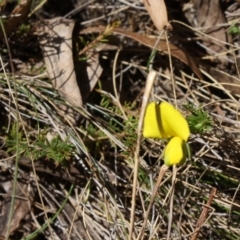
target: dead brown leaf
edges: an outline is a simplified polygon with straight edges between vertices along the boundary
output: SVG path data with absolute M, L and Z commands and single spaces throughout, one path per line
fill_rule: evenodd
M 13 32 L 15 28 L 16 28 L 21 24 L 23 20 L 27 18 L 28 13 L 30 12 L 30 8 L 32 3 L 32 0 L 20 0 L 17 5 L 13 10 L 10 15 L 10 18 L 3 24 L 6 35 L 7 36 Z M 4 34 L 2 28 L 0 28 L 0 38 L 1 40 L 4 36 Z M 0 4 L 4 4 L 1 6 L 5 6 L 6 2 L 4 2 Z
M 88 59 L 87 64 L 88 62 L 87 71 L 87 75 L 88 81 L 86 82 L 89 82 L 90 91 L 83 94 L 84 99 L 86 99 L 88 94 L 93 90 L 103 70 L 103 69 L 100 65 L 99 58 L 99 54 L 95 54 L 91 56 L 92 57 Z
M 219 0 L 194 0 L 193 3 L 196 10 L 197 26 L 198 27 L 202 28 L 201 32 L 202 31 L 206 34 L 221 41 L 226 42 L 227 40 L 225 28 L 220 24 L 226 23 L 226 21 L 222 12 L 220 5 Z M 225 44 L 218 41 L 213 40 L 207 37 L 203 37 L 203 42 L 206 47 L 209 54 L 218 53 L 225 50 Z
M 82 106 L 82 99 L 78 85 L 76 76 L 74 68 L 73 53 L 72 46 L 72 34 L 75 23 L 73 20 L 71 20 L 60 18 L 56 18 L 45 22 L 47 23 L 38 29 L 38 35 L 40 40 L 40 44 L 42 48 L 44 55 L 44 59 L 49 77 L 52 82 L 54 87 L 72 104 L 77 107 Z
M 163 29 L 167 29 L 171 30 L 172 28 L 172 27 L 168 21 L 168 16 L 166 6 L 164 0 L 144 0 L 144 4 L 155 26 L 158 30 L 160 33 Z
M 240 82 L 239 78 L 233 76 L 223 71 L 219 70 L 215 68 L 210 68 L 209 70 L 209 74 L 219 82 L 224 88 L 228 90 L 232 93 L 235 94 L 239 94 L 240 96 Z
M 28 174 L 26 174 L 21 176 L 20 181 L 18 178 L 17 183 L 17 185 L 15 193 L 15 199 L 14 204 L 13 215 L 10 222 L 9 221 L 9 216 L 11 208 L 11 202 L 13 190 L 13 183 L 11 180 L 5 181 L 4 182 L 2 178 L 1 180 L 1 186 L 5 189 L 7 193 L 5 197 L 1 207 L 0 220 L 0 235 L 5 237 L 6 238 L 18 228 L 22 219 L 27 215 L 30 210 L 33 203 L 33 201 L 35 193 L 33 189 L 29 184 L 29 180 L 30 178 Z
M 170 54 L 178 59 L 190 67 L 197 76 L 201 79 L 203 79 L 202 75 L 199 69 L 190 55 L 190 54 L 176 46 L 170 43 L 169 44 Z M 155 46 L 156 40 L 147 36 L 142 35 L 124 30 L 124 29 L 123 29 L 118 28 L 114 29 L 114 32 L 131 38 L 139 42 L 144 45 L 149 47 L 152 48 Z M 161 40 L 158 45 L 157 48 L 159 51 L 163 51 L 166 54 L 168 54 L 168 46 L 166 42 L 167 41 Z
M 199 69 L 190 55 L 190 54 L 183 50 L 173 44 L 169 43 L 170 54 L 178 59 L 182 62 L 189 66 L 192 70 L 199 78 L 199 79 L 203 79 L 203 77 Z M 151 48 L 155 47 L 156 40 L 147 36 L 132 32 L 126 30 L 121 28 L 115 28 L 114 30 L 113 28 L 113 33 L 122 35 L 128 37 L 137 41 L 142 44 Z M 168 55 L 168 46 L 165 40 L 161 40 L 158 45 L 157 48 L 158 50 L 163 52 Z M 100 26 L 98 27 L 92 27 L 85 29 L 80 33 L 88 34 L 86 33 L 100 32 L 104 30 L 104 27 Z
M 44 59 L 49 77 L 55 87 L 65 99 L 75 106 L 80 108 L 83 104 L 83 102 L 94 87 L 98 80 L 102 72 L 102 69 L 99 62 L 98 54 L 92 55 L 89 57 L 87 61 L 80 61 L 74 56 L 73 49 L 73 29 L 75 25 L 75 21 L 62 18 L 56 18 L 45 22 L 46 24 L 40 27 L 37 32 L 44 55 Z M 68 117 L 74 124 L 74 113 L 62 106 L 60 108 Z
M 7 3 L 7 0 L 2 0 L 0 3 L 0 10 L 2 11 L 5 7 Z
M 39 160 L 34 162 L 34 167 L 36 172 L 39 173 L 43 173 L 59 179 L 63 179 L 67 181 L 76 184 L 82 183 L 85 178 L 85 175 L 72 165 L 69 165 L 69 166 L 68 170 L 65 169 L 60 167 L 56 167 L 56 166 L 57 165 L 50 161 Z M 20 158 L 19 159 L 19 165 L 22 166 L 26 167 L 32 170 L 32 162 L 30 158 L 24 156 Z

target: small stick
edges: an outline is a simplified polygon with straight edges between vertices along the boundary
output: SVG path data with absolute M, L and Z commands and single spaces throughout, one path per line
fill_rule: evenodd
M 212 188 L 212 190 L 206 205 L 205 206 L 202 211 L 199 217 L 198 221 L 196 225 L 195 232 L 192 236 L 191 240 L 195 240 L 197 239 L 201 228 L 206 219 L 208 214 L 209 208 L 212 202 L 215 195 L 216 195 L 217 190 L 214 186 L 214 188 Z
M 171 239 L 170 238 L 171 232 L 172 223 L 173 209 L 173 207 L 174 194 L 175 186 L 175 182 L 177 173 L 177 169 L 176 165 L 173 165 L 173 169 L 172 182 L 172 191 L 171 193 L 170 208 L 169 212 L 168 227 L 167 240 Z
M 138 171 L 139 155 L 142 133 L 141 133 L 143 125 L 143 121 L 148 101 L 152 88 L 155 79 L 157 75 L 157 72 L 153 70 L 149 72 L 146 84 L 145 91 L 143 97 L 142 105 L 140 114 L 137 132 L 137 141 L 134 159 L 135 162 L 134 167 L 133 187 L 132 196 L 131 216 L 129 228 L 129 240 L 132 240 L 132 236 L 134 227 L 135 209 L 136 201 L 135 201 L 137 189 L 137 181 Z

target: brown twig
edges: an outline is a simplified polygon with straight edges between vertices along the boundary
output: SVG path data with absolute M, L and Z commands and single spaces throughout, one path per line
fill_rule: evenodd
M 214 186 L 214 188 L 212 188 L 212 190 L 208 200 L 207 203 L 203 209 L 199 218 L 197 222 L 194 234 L 192 236 L 191 240 L 196 240 L 198 237 L 200 230 L 204 223 L 207 217 L 209 210 L 209 208 L 212 202 L 215 195 L 216 195 L 217 190 Z

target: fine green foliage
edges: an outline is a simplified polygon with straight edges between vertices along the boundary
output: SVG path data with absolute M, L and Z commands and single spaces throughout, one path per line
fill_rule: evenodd
M 212 119 L 207 112 L 202 109 L 201 107 L 197 108 L 193 105 L 193 104 L 189 103 L 185 105 L 184 104 L 185 109 L 186 109 L 192 114 L 187 117 L 187 119 L 190 129 L 191 133 L 198 133 L 202 134 L 208 132 L 212 129 L 212 125 L 213 125 Z
M 232 35 L 240 35 L 240 30 L 238 25 L 236 24 L 232 25 L 228 30 L 228 33 Z
M 62 164 L 66 163 L 66 161 L 70 160 L 71 157 L 73 153 L 73 146 L 67 139 L 64 141 L 61 140 L 59 136 L 53 138 L 50 142 L 46 140 L 45 142 L 36 142 L 36 148 L 37 146 L 42 150 L 40 154 L 44 157 L 48 159 L 52 159 L 54 160 L 56 165 Z M 40 152 L 38 151 L 33 151 L 33 154 L 37 154 Z
M 157 53 L 157 49 L 154 49 L 151 54 L 148 60 L 147 65 L 147 67 L 148 73 L 152 65 L 154 60 Z
M 16 131 L 15 123 L 12 127 L 6 138 L 6 145 L 8 152 L 12 152 L 12 153 L 16 152 L 16 140 L 18 137 L 19 141 L 18 148 L 21 155 L 24 155 L 32 158 L 36 160 L 43 158 L 47 160 L 53 160 L 56 165 L 64 164 L 70 159 L 72 155 L 74 150 L 74 146 L 70 143 L 68 137 L 64 141 L 58 136 L 54 137 L 51 141 L 47 141 L 45 133 L 41 133 L 33 136 L 26 137 L 24 133 L 21 129 L 18 131 Z
M 18 35 L 19 33 L 22 37 L 27 35 L 31 29 L 31 25 L 27 24 L 21 24 L 18 29 Z
M 136 140 L 137 136 L 136 131 L 138 123 L 138 119 L 137 118 L 133 116 L 129 116 L 129 118 L 126 122 L 125 120 L 125 128 L 124 126 L 125 131 L 124 132 L 128 134 L 125 134 L 124 142 L 125 146 L 129 147 L 130 148 L 131 148 L 133 144 L 132 143 Z

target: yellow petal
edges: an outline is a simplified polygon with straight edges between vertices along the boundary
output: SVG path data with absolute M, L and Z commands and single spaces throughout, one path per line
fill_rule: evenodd
M 144 119 L 143 132 L 143 136 L 146 138 L 165 138 L 168 136 L 165 136 L 163 131 L 162 131 L 160 122 L 161 122 L 160 114 L 160 110 L 159 105 L 154 102 L 150 102 L 152 103 L 149 103 L 146 109 L 146 111 Z
M 186 142 L 179 137 L 173 137 L 168 143 L 164 151 L 164 161 L 165 165 L 170 166 L 177 164 L 182 164 L 184 163 L 186 159 L 188 154 L 187 153 Z
M 144 138 L 168 138 L 174 136 L 178 136 L 186 141 L 187 141 L 188 138 L 190 134 L 189 128 L 188 124 L 186 120 L 179 111 L 175 109 L 172 105 L 166 102 L 162 102 L 161 104 L 156 104 L 155 102 L 151 102 L 147 107 L 144 119 L 143 134 Z
M 178 110 L 176 109 L 170 104 L 166 102 L 162 102 L 160 105 L 161 118 L 162 128 L 167 135 L 173 136 L 177 136 L 181 138 L 186 141 L 187 141 L 190 135 L 190 132 L 188 124 L 186 120 Z

